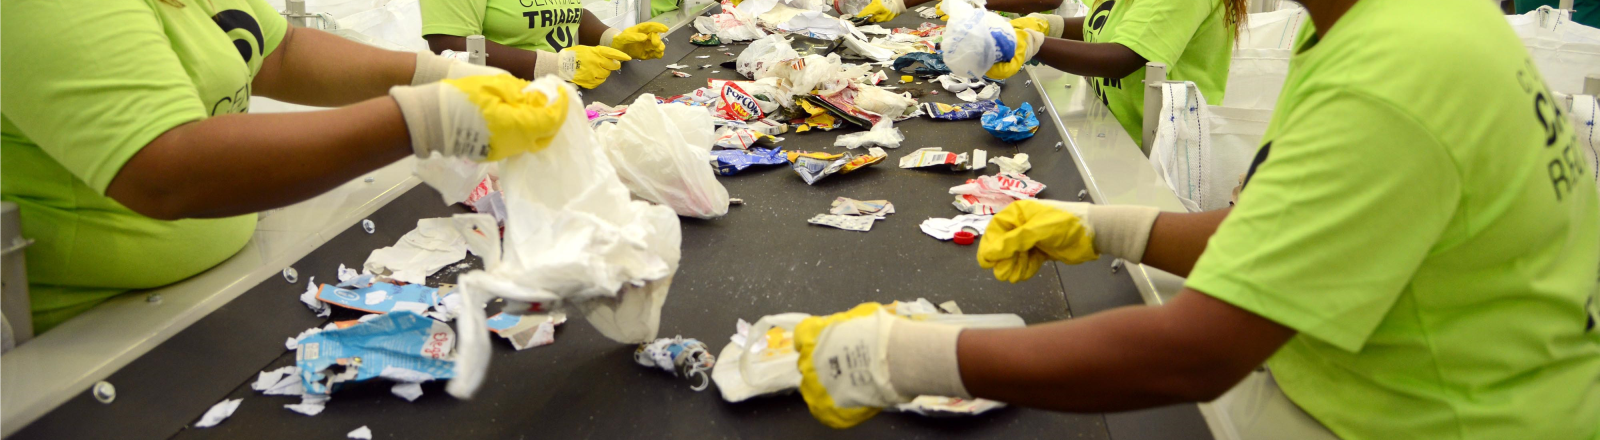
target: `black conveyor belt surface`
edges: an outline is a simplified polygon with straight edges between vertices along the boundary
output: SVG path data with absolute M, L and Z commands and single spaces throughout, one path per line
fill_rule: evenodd
M 321 415 L 309 418 L 282 408 L 298 398 L 261 395 L 249 388 L 257 372 L 293 364 L 294 353 L 283 350 L 283 340 L 322 323 L 297 301 L 306 277 L 333 280 L 339 263 L 358 268 L 372 249 L 391 245 L 420 219 L 464 212 L 462 206 L 444 207 L 432 189 L 421 185 L 373 214 L 379 232 L 370 235 L 354 226 L 295 264 L 303 283 L 291 285 L 274 276 L 108 378 L 119 388 L 117 402 L 102 406 L 85 392 L 17 434 L 15 438 L 217 438 L 240 439 L 335 438 L 366 424 L 377 438 L 711 439 L 912 438 L 1211 438 L 1193 404 L 1122 414 L 1066 414 L 1010 407 L 977 417 L 944 419 L 887 413 L 850 430 L 832 430 L 812 420 L 798 394 L 725 404 L 714 388 L 697 393 L 669 373 L 635 364 L 632 347 L 608 341 L 576 315 L 557 331 L 555 344 L 517 352 L 497 336 L 490 375 L 474 400 L 458 401 L 443 392 L 443 381 L 424 384 L 425 396 L 410 404 L 390 394 L 389 383 L 380 380 L 341 388 Z M 998 281 L 974 261 L 975 248 L 936 241 L 917 227 L 925 218 L 958 216 L 947 189 L 979 173 L 897 168 L 898 157 L 918 148 L 936 146 L 952 151 L 988 150 L 990 157 L 1026 152 L 1032 156 L 1031 177 L 1048 185 L 1041 197 L 1073 200 L 1083 184 L 1068 150 L 1053 148 L 1062 137 L 1045 116 L 1037 136 L 1011 146 L 985 133 L 976 121 L 949 122 L 918 118 L 898 124 L 907 139 L 885 162 L 851 174 L 831 176 L 809 187 L 788 167 L 756 168 L 721 180 L 733 196 L 747 200 L 722 219 L 683 219 L 683 258 L 661 317 L 660 336 L 694 336 L 720 352 L 739 317 L 752 322 L 764 315 L 784 312 L 833 313 L 866 301 L 914 300 L 957 301 L 966 313 L 1018 313 L 1030 324 L 1062 319 L 1107 308 L 1139 303 L 1139 295 L 1125 273 L 1112 273 L 1108 261 L 1043 269 L 1034 279 L 1014 285 Z M 672 34 L 666 59 L 630 66 L 599 89 L 585 92 L 585 100 L 627 105 L 638 94 L 676 95 L 704 86 L 707 78 L 743 79 L 717 64 L 734 59 L 716 47 L 689 47 L 687 27 Z M 866 234 L 806 224 L 836 197 L 891 200 L 898 210 Z M 838 135 L 860 130 L 849 127 L 834 131 L 784 135 L 783 148 L 840 152 L 832 143 Z M 232 418 L 211 429 L 188 428 L 209 406 L 225 398 L 245 399 Z M 1001 96 L 1006 104 L 1045 104 L 1023 74 L 1008 81 Z M 899 73 L 885 84 L 940 93 L 920 97 L 923 101 L 960 102 L 935 84 L 899 84 Z M 677 78 L 660 67 L 671 62 L 689 65 L 690 78 Z M 910 11 L 887 27 L 914 27 L 922 20 Z M 735 55 L 745 46 L 727 45 Z

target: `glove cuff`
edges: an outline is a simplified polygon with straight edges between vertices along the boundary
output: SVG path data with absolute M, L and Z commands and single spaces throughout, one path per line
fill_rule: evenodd
M 549 75 L 557 75 L 566 81 L 571 81 L 570 75 L 562 75 L 563 70 L 561 67 L 564 55 L 562 53 L 542 51 L 535 51 L 536 57 L 533 80 Z
M 897 15 L 903 13 L 906 8 L 904 0 L 882 0 L 882 3 L 888 11 Z
M 428 52 L 420 51 L 416 53 L 417 57 L 414 73 L 410 85 L 415 86 L 439 81 L 447 78 L 451 65 L 456 61 Z
M 890 385 L 904 402 L 922 395 L 953 397 L 968 399 L 972 398 L 965 388 L 960 375 L 957 347 L 961 327 L 929 323 L 896 318 L 890 329 L 887 351 L 887 359 Z
M 1035 18 L 1045 21 L 1048 25 L 1047 36 L 1054 38 L 1062 38 L 1065 26 L 1064 17 L 1056 14 L 1032 13 L 1026 17 Z
M 1160 213 L 1159 209 L 1152 207 L 1129 205 L 1089 205 L 1089 215 L 1085 218 L 1094 234 L 1094 244 L 1097 250 L 1126 260 L 1131 263 L 1140 263 L 1148 243 L 1149 235 L 1155 221 Z
M 443 126 L 434 123 L 441 118 L 429 117 L 428 113 L 439 110 L 437 82 L 432 85 L 418 86 L 395 86 L 390 89 L 389 94 L 397 103 L 408 131 L 414 154 L 420 158 L 428 158 L 434 150 L 442 150 L 444 143 Z
M 1025 29 L 1024 32 L 1028 34 L 1029 38 L 1028 38 L 1024 61 L 1025 62 L 1030 61 L 1040 50 L 1045 39 L 1045 35 L 1032 29 Z
M 613 39 L 623 31 L 615 28 L 608 28 L 601 36 L 599 42 L 599 46 L 612 47 Z

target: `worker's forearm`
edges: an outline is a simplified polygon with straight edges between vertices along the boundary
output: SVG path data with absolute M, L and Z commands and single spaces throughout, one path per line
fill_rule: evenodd
M 1205 250 L 1207 243 L 1218 227 L 1231 211 L 1230 207 L 1219 210 L 1194 213 L 1163 212 L 1157 218 L 1151 229 L 1149 238 L 1140 263 L 1181 276 L 1187 276 L 1200 256 Z
M 252 84 L 254 94 L 297 104 L 330 107 L 346 105 L 385 95 L 390 87 L 398 85 L 409 85 L 415 70 L 416 54 L 386 50 L 359 43 L 315 29 L 291 27 L 277 49 L 266 59 Z
M 531 81 L 537 78 L 535 69 L 538 64 L 538 53 L 534 51 L 521 49 L 503 45 L 486 39 L 485 46 L 487 57 L 485 61 L 487 65 L 505 70 L 517 77 Z M 466 37 L 436 34 L 424 37 L 429 43 L 431 51 L 439 53 L 445 50 L 466 51 Z
M 1083 41 L 1083 36 L 1082 32 L 1083 28 L 1084 17 L 1065 17 L 1063 21 L 1062 38 L 1077 41 Z
M 1133 73 L 1145 64 L 1146 60 L 1131 49 L 1116 43 L 1091 43 L 1063 38 L 1047 38 L 1033 59 L 1059 70 L 1078 75 L 1105 78 L 1123 78 Z
M 1229 389 L 1294 335 L 1294 331 L 1187 288 L 1167 305 L 1123 307 L 1070 320 L 1014 329 L 967 329 L 960 334 L 957 349 L 960 373 L 965 389 L 973 396 L 1057 411 L 1100 412 L 1131 410 L 1184 402 L 1209 401 Z
M 164 133 L 129 160 L 110 184 L 107 195 L 138 213 L 158 219 L 211 218 L 246 214 L 296 203 L 322 193 L 360 175 L 405 157 L 412 152 L 408 132 L 396 102 L 388 96 L 337 109 L 313 112 L 224 115 L 180 126 Z
M 590 46 L 597 46 L 602 45 L 601 39 L 603 34 L 610 28 L 588 10 L 584 10 L 578 30 L 579 44 Z

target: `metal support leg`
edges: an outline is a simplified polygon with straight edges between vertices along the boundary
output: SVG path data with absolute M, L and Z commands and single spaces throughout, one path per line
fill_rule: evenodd
M 1140 145 L 1141 150 L 1146 156 L 1150 153 L 1157 128 L 1162 98 L 1162 85 L 1166 80 L 1167 66 L 1163 63 L 1152 62 L 1146 65 L 1146 73 L 1143 83 L 1145 90 L 1144 114 L 1142 132 L 1142 137 Z
M 3 313 L 5 323 L 11 327 L 11 344 L 20 345 L 33 337 L 33 330 L 24 249 L 33 241 L 22 237 L 20 227 L 20 214 L 18 204 L 3 201 L 0 205 L 0 313 Z
M 1558 4 L 1559 5 L 1558 9 L 1569 11 L 1574 10 L 1574 0 L 1560 0 Z
M 469 62 L 476 65 L 486 65 L 486 58 L 487 56 L 485 38 L 481 35 L 472 35 L 467 37 L 466 42 L 466 48 L 469 54 Z
M 305 0 L 287 0 L 285 15 L 289 24 L 298 27 L 307 27 L 307 18 L 312 15 L 306 13 Z
M 1583 89 L 1583 94 L 1590 95 L 1600 96 L 1600 74 L 1591 74 L 1585 78 Z

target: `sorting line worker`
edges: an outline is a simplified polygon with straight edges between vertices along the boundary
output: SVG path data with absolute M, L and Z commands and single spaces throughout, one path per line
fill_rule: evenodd
M 432 54 L 386 51 L 313 29 L 288 27 L 285 18 L 262 0 L 88 0 L 84 1 L 8 0 L 1 5 L 0 94 L 0 199 L 19 204 L 22 235 L 37 240 L 26 252 L 34 328 L 41 333 L 119 293 L 165 285 L 193 276 L 231 257 L 251 240 L 257 212 L 302 201 L 410 154 L 495 159 L 548 144 L 572 105 L 567 96 L 522 91 L 527 82 L 494 68 L 470 65 Z M 253 95 L 292 103 L 340 108 L 302 113 L 246 114 Z M 486 144 L 491 126 L 532 141 L 519 144 Z M 483 121 L 461 127 L 446 138 L 445 119 Z M 478 105 L 491 103 L 497 111 L 485 112 Z
M 976 397 L 1059 411 L 1119 411 L 1214 399 L 1247 378 L 1263 393 L 1288 397 L 1294 417 L 1266 433 L 1272 438 L 1479 438 L 1600 439 L 1600 307 L 1594 294 L 1600 258 L 1600 214 L 1594 182 L 1566 116 L 1503 15 L 1489 2 L 1454 0 L 1302 0 L 1311 21 L 1299 36 L 1285 85 L 1236 206 L 1228 210 L 1196 213 L 1157 212 L 1154 208 L 1021 200 L 994 216 L 977 251 L 979 264 L 1011 283 L 1031 279 L 1046 260 L 1082 263 L 1105 254 L 1188 277 L 1183 290 L 1164 305 L 1126 307 L 1064 321 L 1013 329 L 962 329 L 893 317 L 872 302 L 833 316 L 809 318 L 795 329 L 803 394 L 816 418 L 838 428 L 858 423 L 885 407 L 920 395 Z
M 660 34 L 669 31 L 665 25 L 652 22 L 643 23 L 621 30 L 608 27 L 590 12 L 583 9 L 581 0 L 421 0 L 422 34 L 434 52 L 465 50 L 465 36 L 482 35 L 486 38 L 487 65 L 504 69 L 521 78 L 531 80 L 551 73 L 585 88 L 594 88 L 604 82 L 612 72 L 620 69 L 622 60 L 660 58 L 666 50 Z

